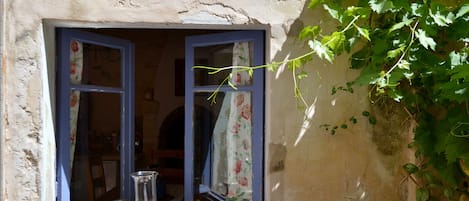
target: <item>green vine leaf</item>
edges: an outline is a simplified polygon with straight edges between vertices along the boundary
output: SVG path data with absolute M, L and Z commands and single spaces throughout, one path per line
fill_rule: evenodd
M 304 71 L 300 72 L 302 73 L 297 74 L 297 78 L 300 80 L 308 77 L 308 74 Z
M 397 10 L 402 11 L 409 12 L 411 11 L 410 4 L 411 2 L 407 0 L 395 0 L 391 1 L 393 2 L 394 9 Z
M 269 71 L 273 72 L 277 70 L 280 65 L 281 64 L 277 62 L 273 62 L 271 63 L 266 65 L 266 67 Z
M 363 116 L 368 117 L 370 116 L 370 112 L 366 111 L 363 111 L 362 114 Z
M 368 63 L 371 58 L 371 53 L 369 48 L 364 48 L 352 54 L 350 64 L 351 64 L 350 68 L 355 69 L 360 69 L 365 67 Z
M 334 57 L 334 53 L 327 47 L 325 46 L 320 42 L 316 40 L 310 40 L 308 43 L 310 47 L 321 59 L 325 59 L 330 62 L 332 63 Z
M 328 47 L 335 53 L 339 53 L 344 50 L 344 42 L 346 41 L 346 37 L 344 33 L 342 32 L 334 32 L 329 36 L 324 36 L 321 42 L 324 45 Z
M 353 116 L 349 118 L 349 121 L 353 124 L 355 124 L 359 121 Z
M 300 59 L 293 59 L 293 60 L 289 62 L 288 67 L 289 70 L 293 70 L 301 67 L 301 63 Z
M 347 7 L 346 12 L 345 10 L 344 15 L 350 17 L 359 16 L 361 18 L 366 18 L 370 16 L 371 10 L 367 8 L 351 6 L 349 7 Z
M 377 119 L 373 116 L 369 116 L 368 119 L 368 120 L 371 125 L 375 125 L 377 123 Z
M 409 174 L 413 174 L 418 172 L 419 170 L 419 169 L 415 164 L 411 163 L 408 163 L 403 166 L 403 167 L 405 171 Z
M 441 10 L 442 8 L 438 6 L 429 11 L 429 15 L 433 18 L 434 21 L 437 25 L 446 27 L 447 26 L 452 23 L 455 18 L 454 14 L 450 12 L 445 15 L 444 13 L 445 12 Z
M 342 17 L 338 9 L 339 8 L 332 8 L 326 4 L 324 4 L 323 7 L 330 15 L 333 18 L 341 22 L 342 22 L 341 19 Z
M 419 17 L 421 17 L 425 15 L 426 15 L 426 7 L 424 5 L 417 3 L 412 3 L 411 5 L 411 9 L 412 15 Z
M 362 28 L 354 24 L 355 28 L 358 30 L 359 34 L 365 38 L 369 41 L 371 41 L 370 36 L 369 38 L 369 33 L 368 29 Z
M 314 9 L 321 1 L 322 0 L 311 0 L 308 5 L 309 10 L 310 9 Z
M 292 75 L 294 96 L 303 103 L 305 109 L 308 105 L 306 101 L 309 97 L 303 97 L 299 80 L 305 83 L 309 66 L 304 65 L 313 59 L 313 55 L 332 63 L 335 57 L 346 51 L 352 53 L 348 56 L 351 69 L 360 70 L 359 75 L 352 81 L 353 85 L 367 85 L 369 90 L 368 97 L 371 103 L 385 103 L 391 101 L 407 113 L 409 117 L 404 122 L 413 122 L 415 126 L 413 141 L 408 145 L 415 150 L 414 154 L 420 164 L 409 163 L 402 166 L 408 174 L 406 179 L 414 181 L 418 187 L 416 197 L 418 201 L 437 200 L 453 200 L 459 197 L 462 191 L 468 188 L 462 184 L 467 180 L 458 164 L 461 159 L 469 160 L 469 38 L 468 34 L 469 20 L 469 2 L 460 0 L 441 3 L 442 1 L 373 0 L 343 1 L 310 0 L 308 6 L 311 10 L 321 4 L 331 17 L 340 23 L 328 34 L 322 35 L 322 25 L 306 25 L 297 37 L 308 42 L 311 51 L 295 58 L 254 67 L 208 67 L 204 69 L 211 74 L 224 70 L 232 70 L 247 71 L 250 75 L 257 68 L 266 68 L 270 71 L 277 71 L 286 64 Z M 324 124 L 319 126 L 332 135 L 357 123 L 357 118 L 351 117 L 335 124 Z M 331 86 L 331 95 L 341 92 L 353 93 L 352 84 Z M 370 125 L 376 125 L 378 119 L 366 110 L 360 116 Z M 223 81 L 222 85 L 233 85 L 228 78 Z
M 453 51 L 451 52 L 450 52 L 448 56 L 449 60 L 450 68 L 453 69 L 460 65 L 462 65 L 467 62 L 468 57 L 468 53 L 461 53 Z
M 464 4 L 458 11 L 455 17 L 455 18 L 459 18 L 467 14 L 468 12 L 469 14 L 469 4 Z
M 390 33 L 396 30 L 398 30 L 404 27 L 405 26 L 409 26 L 413 21 L 414 23 L 415 18 L 413 18 L 407 19 L 407 15 L 406 17 L 405 15 L 402 21 L 402 22 L 397 23 L 395 24 L 390 28 L 388 32 Z
M 388 0 L 370 0 L 369 3 L 371 9 L 379 14 L 381 14 L 394 8 L 392 1 Z
M 416 192 L 416 200 L 419 201 L 425 201 L 429 200 L 430 196 L 430 193 L 428 189 L 424 188 L 418 188 Z
M 393 50 L 389 50 L 387 53 L 387 58 L 391 58 L 389 59 L 395 58 L 402 54 L 404 51 L 406 47 L 404 46 L 402 46 Z
M 416 37 L 417 37 L 420 43 L 423 47 L 427 49 L 429 48 L 435 51 L 436 43 L 432 37 L 427 36 L 426 31 L 422 30 L 423 29 L 418 29 L 416 33 Z
M 400 60 L 397 65 L 398 68 L 401 69 L 410 70 L 410 62 L 409 62 L 406 60 Z M 413 74 L 411 71 L 410 73 L 404 72 L 403 74 L 405 77 L 409 79 L 411 77 L 408 77 L 413 75 Z
M 469 72 L 467 69 L 469 68 L 469 64 L 465 64 L 463 65 L 455 66 L 454 68 L 450 70 L 451 76 L 451 80 L 456 82 L 462 79 L 465 81 L 463 82 L 469 82 Z
M 453 189 L 448 188 L 444 188 L 443 192 L 444 196 L 450 200 L 454 200 L 454 197 L 455 191 L 451 190 Z
M 316 25 L 317 26 L 307 26 L 303 28 L 299 35 L 299 39 L 301 40 L 308 39 L 314 39 L 321 33 L 321 29 L 320 27 Z

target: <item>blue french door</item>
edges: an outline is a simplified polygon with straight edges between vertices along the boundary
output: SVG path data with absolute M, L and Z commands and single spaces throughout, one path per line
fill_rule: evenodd
M 71 131 L 73 122 L 71 120 L 71 105 L 76 103 L 73 94 L 77 94 L 83 100 L 105 100 L 108 104 L 96 101 L 92 104 L 84 104 L 80 106 L 80 114 L 85 115 L 93 110 L 114 108 L 114 112 L 95 112 L 95 117 L 86 117 L 86 122 L 80 123 L 78 130 L 86 136 L 91 132 L 91 124 L 98 124 L 94 127 L 101 127 L 99 132 L 105 132 L 106 126 L 113 124 L 117 125 L 114 133 L 118 133 L 116 141 L 118 147 L 110 147 L 106 154 L 110 155 L 115 152 L 118 159 L 117 180 L 116 187 L 120 192 L 120 197 L 128 200 L 132 198 L 132 188 L 129 174 L 134 170 L 134 107 L 133 103 L 134 95 L 134 48 L 131 42 L 124 40 L 71 29 L 57 29 L 57 50 L 58 54 L 57 79 L 56 141 L 57 145 L 57 200 L 64 201 L 69 201 L 71 197 L 72 185 L 71 186 L 72 174 L 73 154 L 70 147 L 76 145 L 71 143 Z M 104 65 L 83 65 L 83 80 L 73 82 L 71 76 L 76 70 L 72 63 L 71 52 L 79 48 L 84 48 L 94 53 L 80 55 L 87 58 L 92 63 L 94 57 L 100 57 L 105 56 L 109 62 Z M 107 76 L 108 81 L 99 77 L 100 73 L 93 73 L 92 70 L 98 71 Z M 91 118 L 97 118 L 99 123 L 89 123 Z M 108 119 L 116 119 L 112 122 Z M 76 150 L 80 150 L 77 144 Z M 75 157 L 75 161 L 80 160 Z
M 195 200 L 200 196 L 207 196 L 216 200 L 246 200 L 261 201 L 263 197 L 263 179 L 264 93 L 264 69 L 259 69 L 249 73 L 251 78 L 242 78 L 242 73 L 247 74 L 233 69 L 229 69 L 210 76 L 209 71 L 202 69 L 194 69 L 193 66 L 227 67 L 237 65 L 235 53 L 242 46 L 246 58 L 242 58 L 243 65 L 256 66 L 264 64 L 264 31 L 252 31 L 238 31 L 186 37 L 185 68 L 185 165 L 184 197 L 185 201 Z M 223 120 L 224 111 L 234 111 L 234 106 L 249 102 L 249 108 L 243 109 L 242 114 L 238 119 L 242 119 L 248 125 L 244 132 L 248 134 L 248 139 L 240 140 L 241 136 L 225 137 L 227 132 L 232 132 L 235 136 L 239 130 L 229 130 L 229 120 Z M 249 79 L 245 84 L 237 85 L 235 90 L 232 86 L 235 79 Z M 234 147 L 241 147 L 243 153 L 227 148 L 229 143 Z M 213 102 L 207 100 L 211 95 L 216 97 Z M 241 156 L 246 158 L 234 160 Z M 232 102 L 229 100 L 235 100 L 238 104 Z M 239 140 L 238 145 L 233 141 Z

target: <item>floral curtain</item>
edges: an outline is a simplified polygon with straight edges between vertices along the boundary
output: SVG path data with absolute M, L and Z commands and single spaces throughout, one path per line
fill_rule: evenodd
M 71 84 L 80 84 L 82 79 L 83 63 L 83 51 L 82 47 L 83 47 L 82 43 L 78 41 L 72 40 L 70 44 L 70 80 Z M 79 108 L 80 96 L 80 91 L 71 91 L 70 94 L 70 163 L 70 167 L 73 167 L 74 155 L 76 142 L 77 126 Z
M 212 190 L 226 196 L 228 200 L 238 200 L 247 201 L 252 200 L 252 161 L 251 146 L 252 124 L 251 113 L 252 109 L 251 104 L 251 92 L 236 91 L 236 92 L 226 92 L 215 126 L 213 136 L 213 155 Z M 250 66 L 250 51 L 248 42 L 240 42 L 234 44 L 233 51 L 233 66 Z M 231 82 L 236 86 L 249 85 L 251 82 L 251 78 L 247 71 L 243 71 L 233 70 L 231 74 Z

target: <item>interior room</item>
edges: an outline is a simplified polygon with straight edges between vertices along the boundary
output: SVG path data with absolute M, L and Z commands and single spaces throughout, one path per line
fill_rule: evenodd
M 150 29 L 83 29 L 82 31 L 90 32 L 132 41 L 135 49 L 134 68 L 135 146 L 135 170 L 154 170 L 159 173 L 158 184 L 158 200 L 183 200 L 184 166 L 184 53 L 185 36 L 221 32 L 213 30 L 172 30 Z M 77 118 L 76 143 L 72 163 L 71 194 L 72 200 L 113 200 L 119 196 L 119 180 L 120 98 L 118 94 L 95 93 L 80 93 L 78 99 L 71 97 L 71 104 L 79 104 L 79 110 Z M 119 50 L 83 43 L 83 77 L 81 82 L 85 84 L 119 87 L 121 74 L 119 66 L 120 59 Z M 200 104 L 210 107 L 209 102 L 200 98 Z M 72 64 L 71 71 L 75 70 Z

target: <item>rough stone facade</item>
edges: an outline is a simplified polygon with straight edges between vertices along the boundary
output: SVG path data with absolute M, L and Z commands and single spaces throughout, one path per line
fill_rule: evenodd
M 281 61 L 308 51 L 303 42 L 296 39 L 303 24 L 321 23 L 332 28 L 334 24 L 319 9 L 314 12 L 306 8 L 307 3 L 303 0 L 176 0 L 172 1 L 142 0 L 17 0 L 13 1 L 2 1 L 2 27 L 1 31 L 2 67 L 1 100 L 2 115 L 1 172 L 2 200 L 37 200 L 48 201 L 55 200 L 55 144 L 54 121 L 55 95 L 54 26 L 100 28 L 109 27 L 122 28 L 138 28 L 259 29 L 266 29 L 266 61 Z M 302 84 L 307 100 L 311 106 L 305 110 L 297 107 L 298 103 L 293 97 L 293 86 L 290 72 L 277 73 L 267 73 L 266 93 L 265 174 L 265 200 L 278 201 L 336 201 L 350 198 L 363 191 L 369 192 L 369 200 L 406 200 L 407 192 L 400 182 L 402 178 L 399 168 L 407 158 L 406 137 L 393 146 L 393 160 L 385 160 L 391 156 L 382 153 L 377 147 L 380 135 L 372 135 L 377 129 L 372 129 L 365 119 L 361 119 L 361 112 L 368 109 L 367 89 L 356 89 L 354 94 L 341 93 L 331 96 L 331 87 L 342 85 L 356 76 L 357 72 L 347 69 L 347 59 L 340 56 L 334 64 L 326 64 L 317 58 L 306 67 L 310 76 Z M 356 125 L 338 131 L 336 135 L 332 135 L 319 126 L 326 123 L 340 125 L 352 116 L 356 116 L 359 121 Z

